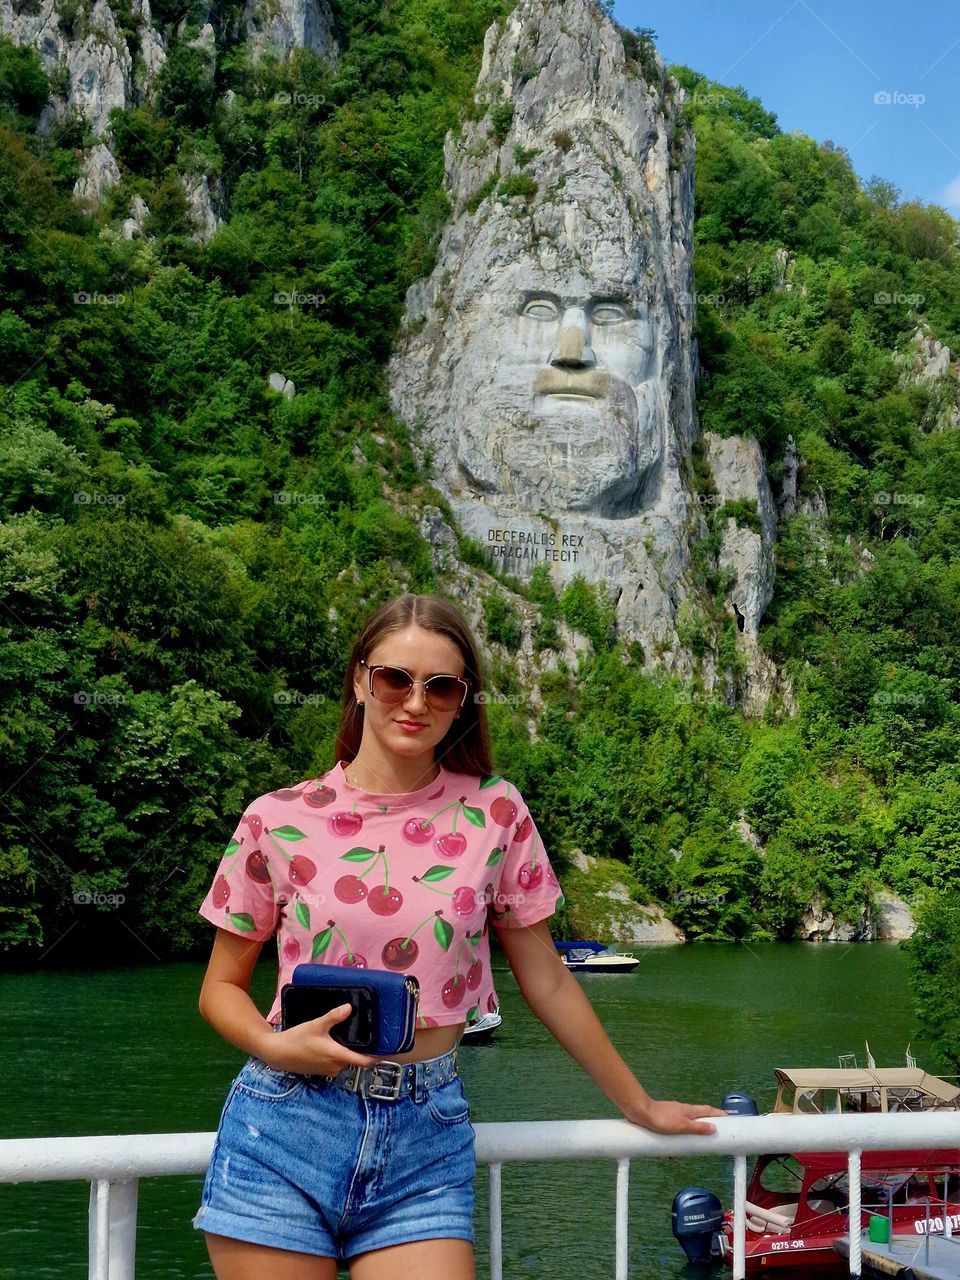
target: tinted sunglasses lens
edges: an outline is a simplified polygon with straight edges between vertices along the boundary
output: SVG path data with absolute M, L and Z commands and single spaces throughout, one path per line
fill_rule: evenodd
M 453 677 L 439 675 L 427 681 L 426 686 L 427 697 L 429 702 L 435 709 L 444 711 L 453 710 L 459 707 L 464 694 L 463 686 L 460 681 Z
M 373 678 L 373 695 L 381 701 L 392 703 L 400 701 L 406 696 L 411 687 L 411 679 L 403 670 L 391 667 L 385 667 L 376 671 Z

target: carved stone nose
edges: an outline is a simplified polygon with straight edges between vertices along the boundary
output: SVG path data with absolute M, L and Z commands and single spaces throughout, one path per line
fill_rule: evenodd
M 583 325 L 567 323 L 562 327 L 557 347 L 549 362 L 552 366 L 566 368 L 579 368 L 592 367 L 595 363 L 595 358 L 592 350 L 585 342 Z

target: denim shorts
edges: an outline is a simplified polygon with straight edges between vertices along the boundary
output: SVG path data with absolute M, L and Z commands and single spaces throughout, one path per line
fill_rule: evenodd
M 191 1221 L 195 1228 L 240 1240 L 347 1261 L 361 1252 L 421 1239 L 456 1237 L 474 1242 L 475 1132 L 460 1075 L 416 1093 L 403 1094 L 395 1100 L 366 1098 L 324 1078 L 274 1069 L 251 1055 L 234 1080 L 223 1107 L 197 1213 Z

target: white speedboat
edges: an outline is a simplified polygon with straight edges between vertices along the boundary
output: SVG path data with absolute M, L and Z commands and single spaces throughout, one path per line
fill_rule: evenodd
M 490 1041 L 496 1028 L 500 1026 L 502 1022 L 498 1004 L 495 1011 L 486 1013 L 478 1020 L 466 1026 L 461 1037 L 461 1043 L 486 1043 Z
M 633 953 L 618 952 L 603 943 L 592 941 L 579 942 L 555 942 L 555 946 L 560 953 L 564 964 L 569 969 L 575 971 L 609 973 L 631 972 L 641 961 Z

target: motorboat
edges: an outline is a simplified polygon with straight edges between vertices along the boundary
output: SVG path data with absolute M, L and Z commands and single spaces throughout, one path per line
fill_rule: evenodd
M 617 952 L 607 945 L 596 941 L 555 941 L 555 946 L 560 953 L 564 964 L 570 970 L 586 972 L 612 973 L 631 972 L 641 962 L 633 953 Z
M 502 1019 L 499 1011 L 500 1007 L 499 1002 L 494 1011 L 485 1013 L 482 1017 L 466 1026 L 462 1034 L 460 1043 L 478 1044 L 489 1043 L 492 1039 L 495 1029 L 501 1025 Z
M 835 1242 L 850 1235 L 847 1151 L 773 1153 L 757 1156 L 746 1190 L 745 1264 L 747 1276 L 778 1267 L 834 1276 L 847 1275 L 848 1265 L 834 1248 Z M 776 1069 L 777 1091 L 774 1114 L 820 1114 L 941 1110 L 960 1111 L 960 1088 L 913 1065 L 902 1068 Z M 868 1229 L 871 1216 L 880 1214 L 890 1220 L 890 1234 L 918 1234 L 941 1228 L 947 1214 L 960 1225 L 960 1148 L 863 1152 L 861 1160 L 861 1230 Z M 733 1210 L 724 1211 L 720 1199 L 704 1187 L 687 1187 L 673 1199 L 673 1232 L 690 1262 L 702 1265 L 713 1262 L 733 1264 Z M 759 1114 L 754 1100 L 744 1093 L 726 1095 L 721 1106 L 732 1114 Z

